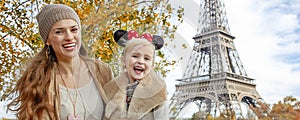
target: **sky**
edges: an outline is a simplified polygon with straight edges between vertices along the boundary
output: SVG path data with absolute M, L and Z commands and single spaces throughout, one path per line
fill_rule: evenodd
M 300 100 L 300 8 L 300 0 L 224 0 L 227 17 L 231 34 L 236 37 L 234 40 L 235 47 L 236 47 L 240 58 L 249 78 L 255 78 L 256 89 L 265 102 L 272 105 L 287 96 L 293 96 Z M 180 79 L 188 60 L 193 41 L 192 37 L 196 36 L 197 21 L 199 12 L 195 9 L 199 4 L 199 0 L 182 1 L 178 0 L 174 0 L 174 4 L 180 5 L 185 8 L 185 14 L 184 23 L 180 24 L 177 34 L 176 39 L 185 39 L 190 46 L 187 50 L 170 47 L 171 51 L 178 55 L 174 55 L 175 58 L 183 58 L 167 78 L 167 85 L 169 92 L 169 96 L 170 98 L 175 90 L 174 84 L 175 85 L 174 77 Z
M 267 103 L 274 103 L 286 96 L 294 96 L 300 99 L 300 8 L 300 0 L 245 0 L 241 1 L 233 0 L 225 0 L 225 2 L 231 33 L 236 37 L 235 41 L 235 45 L 239 53 L 241 59 L 249 77 L 256 78 L 257 90 Z
M 249 77 L 254 78 L 256 81 L 258 94 L 259 93 L 266 103 L 273 104 L 281 100 L 286 96 L 293 96 L 300 100 L 300 8 L 300 0 L 224 0 L 226 9 L 227 17 L 231 34 L 236 37 L 234 43 L 244 67 Z M 199 7 L 199 0 L 173 0 L 174 5 L 179 5 L 185 8 L 185 14 L 184 23 L 179 25 L 178 32 L 175 39 L 185 39 L 184 44 L 186 42 L 190 47 L 186 49 L 174 48 L 168 48 L 174 55 L 170 57 L 179 58 L 184 57 L 170 73 L 166 80 L 169 94 L 169 98 L 175 90 L 174 86 L 176 83 L 174 79 L 180 79 L 182 76 L 182 72 L 185 67 L 186 62 L 189 57 L 190 52 L 193 41 L 192 37 L 196 36 L 196 30 L 198 15 L 197 7 Z M 0 105 L 0 118 L 5 115 L 3 110 Z M 182 43 L 177 41 L 175 44 L 179 45 Z

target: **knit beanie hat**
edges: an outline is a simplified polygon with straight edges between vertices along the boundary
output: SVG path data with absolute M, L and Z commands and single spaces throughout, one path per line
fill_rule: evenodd
M 44 42 L 47 40 L 50 30 L 55 23 L 61 20 L 66 19 L 72 19 L 76 21 L 79 27 L 80 27 L 80 19 L 76 12 L 70 7 L 62 4 L 48 4 L 50 5 L 45 5 L 39 13 L 38 12 L 37 19 L 40 34 Z

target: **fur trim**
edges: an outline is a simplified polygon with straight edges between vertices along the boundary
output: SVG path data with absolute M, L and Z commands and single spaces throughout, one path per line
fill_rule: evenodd
M 105 116 L 109 118 L 132 118 L 132 119 L 141 118 L 148 113 L 153 109 L 167 100 L 167 92 L 165 82 L 154 73 L 154 72 L 155 71 L 151 72 L 149 76 L 142 80 L 135 90 L 132 98 L 131 101 L 128 112 L 126 112 L 126 89 L 128 82 L 128 76 L 126 72 L 121 75 L 114 80 L 105 85 L 104 88 L 108 97 L 110 100 L 107 105 L 106 107 L 106 111 Z M 127 117 L 126 116 L 127 113 Z

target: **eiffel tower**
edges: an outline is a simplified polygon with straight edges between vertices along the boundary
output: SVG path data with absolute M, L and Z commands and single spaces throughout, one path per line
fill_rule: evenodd
M 175 85 L 175 92 L 170 100 L 170 119 L 178 119 L 179 114 L 188 104 L 192 103 L 196 104 L 199 110 L 199 113 L 202 113 L 203 119 L 208 115 L 215 117 L 220 115 L 227 116 L 228 119 L 233 117 L 242 119 L 246 118 L 243 114 L 242 103 L 249 110 L 253 112 L 257 118 L 265 117 L 268 113 L 269 107 L 263 100 L 256 90 L 255 79 L 248 77 L 240 59 L 234 44 L 235 37 L 231 35 L 226 15 L 224 2 L 221 0 L 201 0 L 200 5 L 199 24 L 196 36 L 194 38 L 194 46 L 182 79 L 176 79 L 180 82 Z

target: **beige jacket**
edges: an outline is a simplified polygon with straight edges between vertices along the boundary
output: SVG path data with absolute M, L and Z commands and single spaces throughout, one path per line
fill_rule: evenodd
M 105 104 L 108 102 L 108 99 L 104 91 L 103 86 L 111 80 L 113 79 L 113 74 L 109 65 L 101 61 L 93 59 L 87 58 L 83 58 L 93 78 L 95 84 L 99 91 L 100 95 L 102 98 Z M 52 76 L 53 80 L 51 80 L 49 88 L 49 93 L 50 101 L 53 103 L 49 103 L 55 106 L 55 116 L 56 120 L 59 120 L 60 112 L 60 96 L 58 84 L 56 83 L 55 76 L 55 72 L 53 72 Z M 50 118 L 48 112 L 45 111 L 43 116 L 43 120 L 50 120 Z M 103 118 L 103 120 L 107 119 L 105 118 Z M 56 68 L 55 66 L 54 68 Z M 55 69 L 54 71 L 56 71 Z M 105 113 L 104 111 L 103 113 Z
M 150 75 L 144 79 L 140 81 L 135 90 L 129 107 L 128 112 L 126 112 L 126 89 L 128 82 L 128 76 L 126 72 L 121 75 L 104 86 L 104 89 L 107 95 L 110 100 L 107 104 L 105 112 L 105 116 L 111 120 L 124 119 L 126 118 L 132 120 L 164 120 L 168 119 L 167 94 L 166 86 L 165 82 L 154 73 L 154 71 L 151 71 Z

